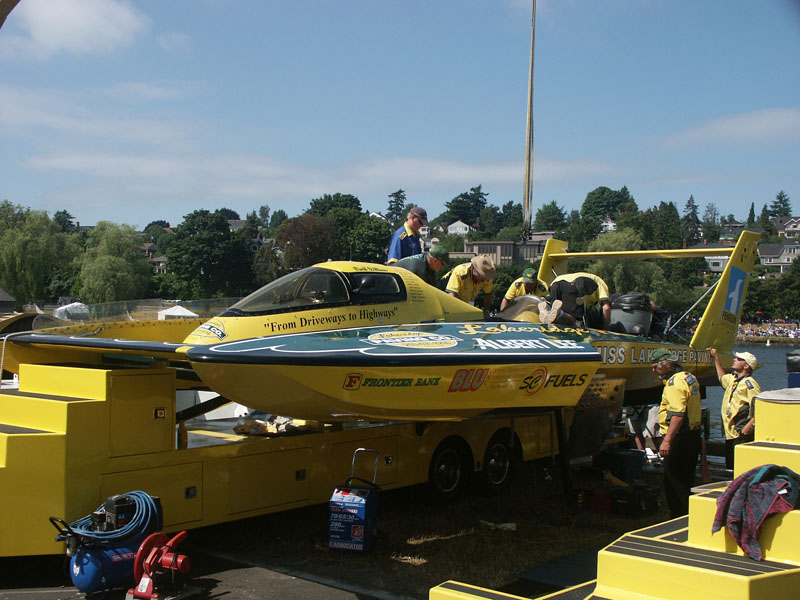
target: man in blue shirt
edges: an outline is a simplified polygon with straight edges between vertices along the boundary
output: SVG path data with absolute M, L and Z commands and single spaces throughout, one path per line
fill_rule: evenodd
M 387 259 L 387 265 L 391 265 L 402 258 L 422 253 L 422 244 L 418 232 L 422 226 L 428 226 L 427 213 L 425 209 L 416 205 L 410 210 L 404 223 L 393 235 L 390 242 Z

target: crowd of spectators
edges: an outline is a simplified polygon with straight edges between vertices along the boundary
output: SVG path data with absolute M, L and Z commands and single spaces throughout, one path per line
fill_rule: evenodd
M 783 337 L 787 338 L 800 339 L 800 326 L 797 319 L 787 319 L 785 320 L 766 320 L 756 323 L 741 323 L 737 333 L 738 337 Z

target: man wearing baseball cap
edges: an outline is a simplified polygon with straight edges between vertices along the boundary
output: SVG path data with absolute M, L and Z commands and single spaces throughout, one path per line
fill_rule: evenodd
M 754 437 L 754 409 L 753 400 L 762 391 L 759 384 L 752 376 L 752 372 L 761 366 L 754 355 L 748 352 L 735 352 L 732 364 L 733 373 L 727 373 L 722 366 L 717 348 L 708 348 L 714 358 L 717 374 L 724 393 L 721 409 L 722 417 L 722 425 L 726 436 L 725 449 L 726 469 L 734 469 L 734 449 L 737 444 L 753 441 Z
M 664 471 L 664 489 L 672 519 L 688 513 L 689 498 L 694 482 L 695 472 L 701 449 L 701 443 L 699 426 L 701 418 L 701 402 L 699 385 L 694 375 L 682 370 L 681 364 L 671 351 L 665 348 L 658 348 L 649 355 L 653 370 L 662 381 L 664 385 L 659 413 L 659 428 L 663 438 L 659 448 L 659 454 L 663 457 Z
M 513 281 L 509 287 L 501 303 L 500 311 L 504 310 L 512 300 L 519 296 L 530 294 L 534 294 L 543 297 L 547 292 L 546 284 L 537 278 L 536 271 L 532 268 L 527 268 L 523 271 L 522 276 Z
M 419 229 L 423 226 L 428 226 L 427 213 L 425 209 L 416 205 L 409 212 L 406 220 L 403 224 L 393 235 L 390 241 L 386 265 L 390 265 L 403 258 L 421 253 L 423 249 L 419 234 Z
M 457 265 L 451 272 L 446 289 L 450 295 L 469 303 L 474 302 L 480 292 L 484 292 L 483 308 L 484 317 L 488 317 L 491 308 L 492 300 L 493 279 L 497 271 L 493 259 L 487 254 L 482 254 L 472 258 L 470 262 Z
M 429 251 L 403 258 L 392 264 L 391 266 L 404 268 L 414 273 L 430 285 L 436 287 L 436 273 L 449 264 L 449 252 L 442 245 L 436 245 L 431 247 Z

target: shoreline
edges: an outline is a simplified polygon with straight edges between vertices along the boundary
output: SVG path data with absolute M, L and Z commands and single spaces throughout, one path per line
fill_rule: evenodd
M 765 344 L 768 340 L 771 344 L 796 345 L 800 345 L 800 338 L 794 338 L 779 336 L 766 336 L 744 335 L 737 335 L 735 339 L 737 343 Z

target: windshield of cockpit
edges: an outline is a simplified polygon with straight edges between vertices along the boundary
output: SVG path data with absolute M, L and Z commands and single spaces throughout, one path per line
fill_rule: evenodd
M 270 283 L 236 303 L 220 316 L 260 315 L 279 312 L 327 308 L 352 304 L 369 304 L 387 302 L 395 302 L 405 299 L 405 291 L 401 288 L 397 276 L 387 273 L 373 273 L 365 274 L 349 273 L 345 274 L 325 268 L 310 267 L 282 277 Z

